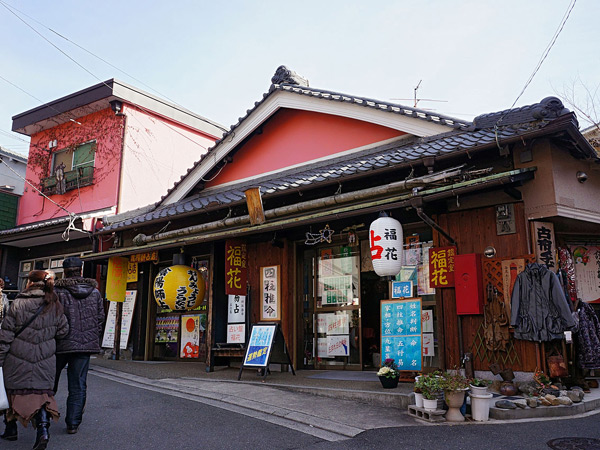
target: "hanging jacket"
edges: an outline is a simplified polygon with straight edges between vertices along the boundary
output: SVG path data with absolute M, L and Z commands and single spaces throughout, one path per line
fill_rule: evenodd
M 515 338 L 532 341 L 549 341 L 555 339 L 562 339 L 564 331 L 570 329 L 576 325 L 572 316 L 570 306 L 565 297 L 564 292 L 556 275 L 544 265 L 534 263 L 526 266 L 525 270 L 517 277 L 512 294 L 511 303 L 511 326 L 515 327 Z
M 68 331 L 68 326 L 66 316 L 54 308 L 43 311 L 15 338 L 15 334 L 36 312 L 44 302 L 43 283 L 34 283 L 14 300 L 2 324 L 0 331 L 0 366 L 3 367 L 5 387 L 8 390 L 53 390 L 56 370 L 55 354 L 56 348 L 56 339 L 65 336 Z
M 575 336 L 576 337 L 577 359 L 578 364 L 581 368 L 588 369 L 600 369 L 600 322 L 593 307 L 585 302 L 581 302 L 577 313 L 579 318 L 579 326 Z
M 57 354 L 80 352 L 85 353 L 97 353 L 101 352 L 100 342 L 102 334 L 105 315 L 102 296 L 98 290 L 96 280 L 88 278 L 75 277 L 56 280 L 55 290 L 64 308 L 70 327 L 68 335 L 57 341 Z

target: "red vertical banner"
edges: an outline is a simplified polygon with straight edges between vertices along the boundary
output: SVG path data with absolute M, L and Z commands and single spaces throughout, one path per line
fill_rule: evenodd
M 225 244 L 225 277 L 226 285 L 225 287 L 227 295 L 246 295 L 247 273 L 247 247 L 245 242 L 240 240 L 228 240 Z
M 429 249 L 429 261 L 430 283 L 430 288 L 439 288 L 452 287 L 455 285 L 454 280 L 454 273 L 455 257 L 457 253 L 456 247 L 452 246 L 447 247 L 438 247 Z

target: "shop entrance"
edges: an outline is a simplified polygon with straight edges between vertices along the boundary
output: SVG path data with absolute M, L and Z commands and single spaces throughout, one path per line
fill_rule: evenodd
M 358 247 L 354 247 L 338 245 L 308 250 L 304 250 L 303 259 L 302 284 L 303 288 L 303 364 L 305 368 L 361 370 L 362 364 L 360 294 L 360 253 Z

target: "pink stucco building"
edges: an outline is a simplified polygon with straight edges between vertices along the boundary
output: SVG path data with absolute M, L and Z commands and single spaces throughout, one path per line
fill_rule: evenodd
M 31 138 L 24 193 L 20 202 L 16 228 L 0 232 L 2 274 L 16 280 L 34 268 L 51 268 L 60 272 L 60 263 L 65 255 L 92 250 L 87 234 L 102 226 L 102 217 L 138 209 L 157 201 L 222 134 L 225 129 L 212 121 L 115 79 L 111 79 L 13 116 L 13 130 Z

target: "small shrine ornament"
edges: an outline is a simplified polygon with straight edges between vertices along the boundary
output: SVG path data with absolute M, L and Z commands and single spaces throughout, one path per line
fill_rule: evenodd
M 379 218 L 372 222 L 369 232 L 369 239 L 371 255 L 374 271 L 381 277 L 397 275 L 400 271 L 403 263 L 403 231 L 400 222 L 388 216 L 382 212 Z
M 175 265 L 163 269 L 159 272 L 154 281 L 154 297 L 157 304 L 163 309 L 180 310 L 189 310 L 200 306 L 204 298 L 205 292 L 205 286 L 204 279 L 198 270 L 184 265 Z

